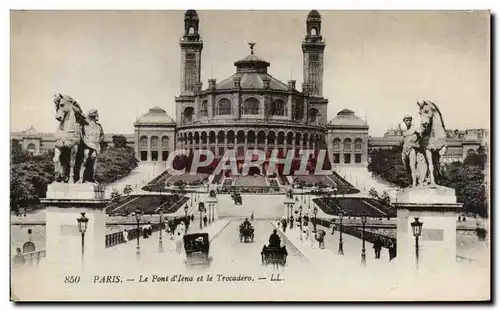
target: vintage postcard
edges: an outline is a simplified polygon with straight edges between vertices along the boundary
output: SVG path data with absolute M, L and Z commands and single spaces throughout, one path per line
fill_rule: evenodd
M 57 11 L 15 10 L 10 13 L 11 84 L 10 215 L 11 301 L 484 301 L 491 300 L 490 171 L 490 11 L 327 11 L 313 9 L 305 11 L 223 11 L 211 10 L 103 11 Z

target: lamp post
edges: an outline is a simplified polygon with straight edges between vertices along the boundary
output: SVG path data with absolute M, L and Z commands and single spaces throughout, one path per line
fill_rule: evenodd
M 342 232 L 342 225 L 343 213 L 341 212 L 339 212 L 339 224 L 340 222 L 339 231 L 339 245 L 338 254 L 343 255 L 344 255 L 343 247 Z
M 318 210 L 316 206 L 315 206 L 313 210 L 314 216 L 314 221 L 313 225 L 315 233 L 317 230 L 317 216 Z
M 81 215 L 81 217 L 77 218 L 78 226 L 79 230 L 81 234 L 81 252 L 82 262 L 83 264 L 84 253 L 85 237 L 85 233 L 87 229 L 88 221 L 89 219 L 86 217 L 84 212 L 82 212 Z
M 202 229 L 202 217 L 204 209 L 204 204 L 203 202 L 199 202 L 199 208 L 198 208 L 200 216 L 200 229 Z
M 363 266 L 366 266 L 366 258 L 365 239 L 365 227 L 367 220 L 367 216 L 365 212 L 364 211 L 361 217 L 363 231 L 362 240 L 362 247 L 361 258 L 361 262 Z
M 211 210 L 211 203 L 208 203 L 208 224 L 211 224 L 211 215 L 210 215 L 212 211 Z
M 184 208 L 185 213 L 185 217 L 187 218 L 188 208 L 187 203 Z
M 211 204 L 212 210 L 212 224 L 214 221 L 215 208 L 215 204 L 213 203 Z
M 302 217 L 302 212 L 303 208 L 301 204 L 299 207 L 299 223 L 301 231 L 302 233 L 302 222 L 303 224 Z
M 143 211 L 139 208 L 138 208 L 135 213 L 136 222 L 137 226 L 137 237 L 136 256 L 138 260 L 140 257 L 140 226 L 139 228 L 141 218 L 143 214 Z
M 411 224 L 412 229 L 414 237 L 415 237 L 416 259 L 416 267 L 418 270 L 419 262 L 419 237 L 421 234 L 422 230 L 423 222 L 420 222 L 418 217 L 415 217 L 413 222 Z
M 163 253 L 162 235 L 162 229 L 163 225 L 162 218 L 162 209 L 160 209 L 159 212 L 159 226 L 160 224 L 159 233 L 159 252 L 162 253 Z

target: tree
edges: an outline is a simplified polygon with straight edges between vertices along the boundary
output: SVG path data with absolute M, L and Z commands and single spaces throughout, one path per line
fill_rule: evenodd
M 97 165 L 95 175 L 96 182 L 108 184 L 125 177 L 134 169 L 138 166 L 138 161 L 135 157 L 134 150 L 127 146 L 118 148 L 114 147 L 109 147 L 97 157 Z
M 127 147 L 127 141 L 125 137 L 126 136 L 120 135 L 113 135 L 112 137 L 112 141 L 115 149 L 116 148 L 122 148 Z

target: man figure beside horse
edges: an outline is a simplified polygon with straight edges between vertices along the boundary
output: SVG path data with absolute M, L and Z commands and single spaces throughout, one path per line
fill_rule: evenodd
M 432 187 L 436 186 L 435 176 L 439 173 L 440 161 L 439 163 L 440 156 L 444 155 L 446 151 L 446 133 L 444 124 L 441 113 L 434 103 L 427 101 L 417 102 L 421 119 L 420 127 L 416 128 L 412 126 L 412 118 L 406 115 L 403 120 L 407 128 L 403 133 L 404 139 L 403 143 L 402 160 L 408 175 L 411 181 L 410 187 L 423 186 L 429 185 Z

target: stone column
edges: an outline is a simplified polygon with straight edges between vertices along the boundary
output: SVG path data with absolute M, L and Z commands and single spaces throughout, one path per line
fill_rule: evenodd
M 147 147 L 148 147 L 147 149 L 148 153 L 147 157 L 148 161 L 152 161 L 151 153 L 152 149 L 151 148 L 151 137 L 150 135 L 146 136 L 148 137 L 148 143 Z

